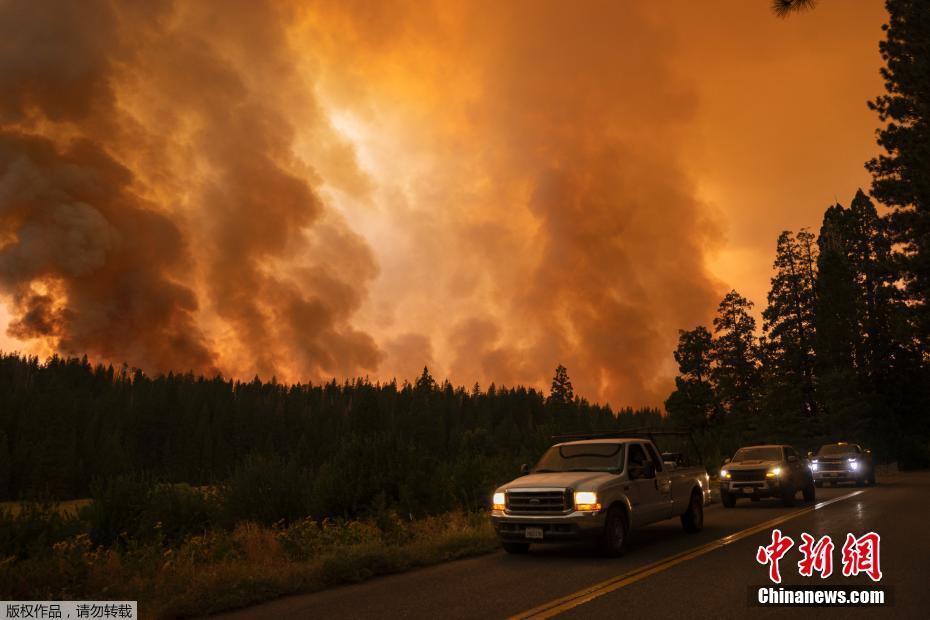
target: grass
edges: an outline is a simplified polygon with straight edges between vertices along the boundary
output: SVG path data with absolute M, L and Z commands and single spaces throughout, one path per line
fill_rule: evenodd
M 88 499 L 77 499 L 65 501 L 54 502 L 53 506 L 56 511 L 63 516 L 68 515 L 77 515 L 80 509 L 90 504 L 92 500 Z M 24 504 L 16 501 L 10 501 L 6 502 L 0 502 L 0 512 L 6 511 L 14 515 L 20 514 Z
M 245 522 L 230 530 L 213 530 L 187 537 L 179 544 L 164 544 L 156 531 L 146 544 L 129 541 L 109 547 L 95 546 L 86 532 L 79 533 L 53 544 L 47 552 L 24 558 L 13 556 L 0 559 L 0 599 L 79 600 L 138 600 L 142 618 L 168 618 L 198 616 L 258 603 L 285 595 L 309 592 L 459 558 L 491 552 L 500 546 L 485 514 L 451 513 L 412 521 L 390 514 L 367 520 L 317 522 L 311 519 L 271 527 Z

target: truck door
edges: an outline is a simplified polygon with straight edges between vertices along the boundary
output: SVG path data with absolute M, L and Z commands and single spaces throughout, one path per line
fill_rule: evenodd
M 659 471 L 653 477 L 646 477 L 645 467 L 646 462 L 652 463 L 652 459 L 648 455 L 646 450 L 641 443 L 631 443 L 627 451 L 627 470 L 630 481 L 630 498 L 632 506 L 634 525 L 641 526 L 664 518 L 664 502 L 660 491 L 658 479 Z
M 656 477 L 656 485 L 660 494 L 660 502 L 663 504 L 657 512 L 657 518 L 662 519 L 669 518 L 676 512 L 673 502 L 674 497 L 681 495 L 681 489 L 677 489 L 673 490 L 673 478 L 669 469 L 665 467 L 664 463 L 653 443 L 645 444 L 647 454 L 651 459 L 655 465 Z M 683 508 L 680 512 L 684 512 Z
M 791 478 L 793 486 L 797 490 L 807 486 L 807 476 L 804 470 L 806 464 L 802 463 L 795 450 L 791 447 L 784 447 L 784 458 L 791 472 Z

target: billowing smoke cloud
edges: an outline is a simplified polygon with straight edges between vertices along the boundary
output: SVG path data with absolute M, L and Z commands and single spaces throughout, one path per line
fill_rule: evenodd
M 429 333 L 437 358 L 456 382 L 547 384 L 557 362 L 568 365 L 580 394 L 616 404 L 657 404 L 665 398 L 673 369 L 670 362 L 678 328 L 704 321 L 715 306 L 719 286 L 706 271 L 705 256 L 721 236 L 681 162 L 682 133 L 693 118 L 695 103 L 692 82 L 671 74 L 676 42 L 668 29 L 645 14 L 640 3 L 611 2 L 576 5 L 556 2 L 470 3 L 391 6 L 392 19 L 382 20 L 358 7 L 323 12 L 315 24 L 342 24 L 338 40 L 320 62 L 343 58 L 356 75 L 329 77 L 337 104 L 354 106 L 358 117 L 378 131 L 396 124 L 404 128 L 407 169 L 396 165 L 392 157 L 379 161 L 382 198 L 404 224 L 390 249 L 381 251 L 383 291 L 396 294 L 394 325 Z M 402 92 L 416 93 L 416 100 L 401 100 L 402 111 L 378 103 L 385 98 L 395 103 Z M 390 150 L 390 146 L 373 139 L 367 150 Z M 361 92 L 368 96 L 365 105 L 357 105 Z
M 348 319 L 362 303 L 366 284 L 378 273 L 366 243 L 322 203 L 315 186 L 320 182 L 310 162 L 294 157 L 295 122 L 316 132 L 321 143 L 335 140 L 316 107 L 311 89 L 302 84 L 295 71 L 285 29 L 293 16 L 274 2 L 112 4 L 100 0 L 51 5 L 21 1 L 0 3 L 0 229 L 0 286 L 11 298 L 13 317 L 7 333 L 19 339 L 41 338 L 60 351 L 131 363 L 150 371 L 187 370 L 245 375 L 283 373 L 293 380 L 353 374 L 376 368 L 380 354 L 372 338 L 351 326 Z M 343 156 L 342 168 L 352 168 L 354 159 Z
M 98 1 L 50 6 L 22 1 L 0 3 L 0 92 L 0 180 L 0 286 L 9 299 L 11 337 L 51 341 L 53 348 L 162 371 L 187 369 L 300 380 L 368 374 L 377 378 L 408 378 L 425 364 L 458 383 L 546 385 L 557 362 L 569 366 L 578 393 L 615 404 L 657 404 L 666 396 L 677 329 L 707 320 L 719 288 L 705 268 L 705 256 L 720 234 L 681 162 L 681 143 L 697 104 L 691 81 L 672 74 L 676 39 L 637 2 L 388 3 L 174 2 L 129 4 Z

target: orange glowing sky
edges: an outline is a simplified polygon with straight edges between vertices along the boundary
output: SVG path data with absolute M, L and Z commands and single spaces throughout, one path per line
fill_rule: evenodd
M 615 405 L 659 405 L 670 390 L 677 330 L 708 322 L 723 294 L 733 287 L 763 307 L 777 234 L 784 229 L 817 228 L 824 208 L 869 186 L 863 163 L 874 154 L 877 120 L 865 103 L 881 91 L 879 44 L 885 13 L 880 0 L 830 1 L 785 20 L 772 16 L 768 0 L 679 2 L 340 3 L 165 3 L 146 10 L 88 3 L 80 16 L 58 25 L 75 41 L 36 55 L 38 34 L 66 19 L 13 1 L 0 20 L 26 34 L 12 39 L 9 62 L 0 67 L 0 89 L 18 94 L 0 112 L 0 266 L 0 348 L 46 354 L 55 350 L 159 371 L 194 370 L 299 381 L 363 375 L 376 379 L 411 378 L 424 366 L 456 383 L 547 385 L 556 363 L 566 364 L 580 395 Z M 103 196 L 61 178 L 73 165 L 118 189 Z M 74 145 L 83 138 L 131 174 L 124 178 Z M 69 92 L 89 93 L 87 106 L 64 104 Z M 137 224 L 156 213 L 168 228 Z M 41 309 L 54 319 L 23 323 Z

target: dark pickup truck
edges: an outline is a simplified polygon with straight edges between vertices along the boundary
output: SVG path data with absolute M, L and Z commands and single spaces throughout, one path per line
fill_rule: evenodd
M 854 482 L 859 486 L 875 484 L 875 473 L 871 450 L 862 448 L 860 444 L 845 442 L 822 445 L 816 454 L 809 454 L 815 484 L 819 487 L 825 484 L 836 484 L 844 482 Z
M 805 501 L 815 501 L 815 486 L 810 467 L 790 445 L 760 445 L 740 448 L 731 459 L 727 459 L 720 473 L 720 486 L 721 502 L 725 508 L 732 508 L 739 498 L 748 498 L 754 501 L 767 497 L 780 497 L 785 506 L 792 506 L 798 491 L 802 492 Z

